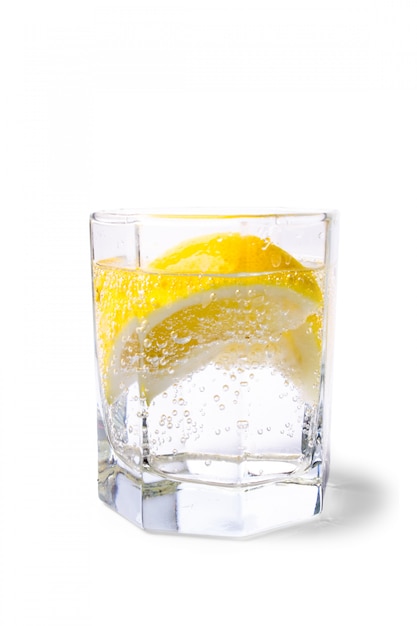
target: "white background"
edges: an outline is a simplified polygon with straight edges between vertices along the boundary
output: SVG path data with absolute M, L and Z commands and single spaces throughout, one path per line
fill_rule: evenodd
M 414 0 L 239 0 L 115 0 L 67 1 L 8 2 L 1 10 L 1 312 L 1 515 L 2 625 L 181 624 L 321 624 L 412 623 L 411 602 L 403 567 L 416 556 L 414 534 L 398 513 L 399 483 L 406 485 L 413 461 L 415 362 L 415 226 L 412 220 L 417 204 L 417 12 Z M 88 221 L 90 211 L 126 207 L 193 207 L 285 207 L 340 210 L 341 221 L 332 439 L 333 470 L 325 511 L 320 521 L 242 542 L 145 534 L 100 504 L 96 494 L 95 408 Z

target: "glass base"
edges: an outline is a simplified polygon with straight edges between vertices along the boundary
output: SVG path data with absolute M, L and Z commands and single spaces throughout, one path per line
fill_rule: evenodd
M 264 533 L 283 526 L 304 521 L 321 512 L 322 508 L 324 484 L 321 475 L 321 463 L 317 463 L 308 474 L 296 479 L 240 487 L 220 486 L 167 479 L 146 469 L 136 476 L 112 454 L 102 455 L 99 467 L 99 497 L 114 510 L 141 528 L 148 531 L 181 533 L 207 536 L 244 537 Z

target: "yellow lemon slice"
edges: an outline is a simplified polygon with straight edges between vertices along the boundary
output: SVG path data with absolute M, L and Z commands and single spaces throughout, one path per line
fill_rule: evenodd
M 110 404 L 134 382 L 138 380 L 141 395 L 149 402 L 170 385 L 210 363 L 231 364 L 244 355 L 277 368 L 310 395 L 316 384 L 320 358 L 320 340 L 322 296 L 314 270 L 306 268 L 286 252 L 269 241 L 254 236 L 226 233 L 184 243 L 150 264 L 146 271 L 118 266 L 117 260 L 96 264 L 94 271 L 99 362 L 107 400 Z

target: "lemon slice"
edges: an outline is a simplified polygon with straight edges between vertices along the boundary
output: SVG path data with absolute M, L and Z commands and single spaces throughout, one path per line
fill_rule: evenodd
M 231 233 L 226 233 L 184 243 L 153 262 L 145 271 L 118 267 L 115 261 L 95 266 L 96 314 L 99 343 L 99 362 L 107 400 L 110 404 L 135 381 L 139 382 L 141 396 L 149 402 L 170 385 L 210 363 L 234 363 L 243 352 L 251 359 L 270 363 L 311 396 L 316 385 L 320 359 L 320 338 L 322 295 L 313 270 L 304 267 L 294 258 L 268 240 Z
M 115 372 L 109 379 L 109 396 L 114 398 L 139 377 L 141 394 L 149 400 L 163 391 L 166 387 L 210 362 L 226 352 L 236 352 L 236 345 L 251 346 L 252 351 L 270 350 L 276 340 L 286 331 L 300 327 L 309 315 L 313 314 L 317 308 L 314 302 L 298 293 L 282 287 L 259 284 L 237 288 L 229 286 L 194 294 L 164 307 L 148 315 L 146 319 L 133 318 L 115 343 L 110 362 L 116 365 Z M 283 348 L 293 356 L 292 363 L 301 358 L 300 350 L 296 348 L 296 337 L 283 335 Z

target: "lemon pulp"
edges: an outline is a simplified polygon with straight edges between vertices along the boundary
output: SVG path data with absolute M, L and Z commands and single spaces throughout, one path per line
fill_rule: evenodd
M 302 389 L 306 397 L 312 396 L 317 388 L 320 364 L 322 312 L 322 293 L 317 279 L 318 271 L 305 267 L 293 257 L 270 241 L 254 236 L 235 233 L 223 233 L 186 242 L 153 261 L 146 269 L 124 267 L 123 259 L 111 259 L 94 264 L 94 282 L 99 366 L 107 401 L 111 404 L 134 382 L 138 381 L 141 395 L 148 403 L 171 384 L 212 362 L 230 366 L 242 359 L 257 361 L 275 367 Z

